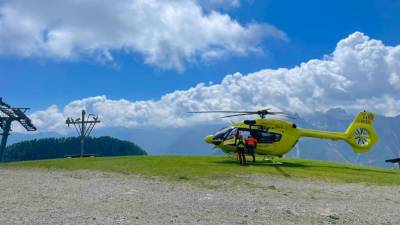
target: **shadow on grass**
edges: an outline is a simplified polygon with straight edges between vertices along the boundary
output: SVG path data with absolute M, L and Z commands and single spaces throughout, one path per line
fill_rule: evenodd
M 269 167 L 273 168 L 280 174 L 285 177 L 290 177 L 292 176 L 283 169 L 285 168 L 300 168 L 307 167 L 309 166 L 299 163 L 284 162 L 282 163 L 275 163 L 264 161 L 258 161 L 255 163 L 248 163 L 253 167 Z M 225 160 L 221 161 L 213 162 L 219 164 L 234 165 L 234 164 L 239 166 L 239 164 L 237 161 L 233 160 Z
M 256 167 L 291 167 L 295 168 L 310 167 L 314 167 L 312 166 L 306 165 L 302 163 L 283 162 L 275 163 L 270 162 L 266 161 L 258 161 L 254 163 L 250 162 L 249 165 Z M 239 162 L 235 160 L 230 160 L 226 159 L 228 160 L 217 161 L 212 163 L 223 164 L 234 165 L 234 164 L 239 166 Z
M 277 171 L 279 173 L 283 176 L 285 177 L 289 177 L 287 178 L 291 177 L 290 174 L 286 173 L 281 167 L 277 166 L 275 167 L 274 167 Z
M 250 163 L 251 166 L 256 167 L 272 167 L 281 172 L 283 173 L 285 172 L 281 169 L 284 168 L 316 168 L 314 169 L 323 168 L 332 169 L 343 170 L 347 170 L 359 172 L 389 174 L 396 175 L 400 175 L 394 171 L 385 171 L 373 169 L 365 168 L 356 168 L 344 165 L 337 165 L 339 166 L 331 165 L 313 165 L 308 162 L 284 162 L 274 163 L 267 161 L 258 161 L 255 163 Z M 228 164 L 232 165 L 235 164 L 239 166 L 239 165 L 238 161 L 229 159 L 225 160 L 219 161 L 213 163 L 224 164 Z M 286 173 L 288 175 L 284 175 L 289 177 L 290 175 Z

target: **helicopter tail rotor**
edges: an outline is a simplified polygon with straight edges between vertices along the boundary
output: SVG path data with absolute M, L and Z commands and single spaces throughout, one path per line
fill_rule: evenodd
M 371 148 L 379 139 L 372 125 L 375 117 L 375 113 L 365 112 L 360 112 L 349 126 L 345 132 L 347 137 L 346 142 L 352 146 L 354 152 L 361 153 L 368 152 Z

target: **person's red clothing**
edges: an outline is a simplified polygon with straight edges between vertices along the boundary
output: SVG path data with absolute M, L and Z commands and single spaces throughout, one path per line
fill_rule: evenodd
M 246 145 L 251 146 L 256 146 L 257 142 L 257 140 L 255 138 L 251 137 L 250 137 L 245 140 L 246 144 Z

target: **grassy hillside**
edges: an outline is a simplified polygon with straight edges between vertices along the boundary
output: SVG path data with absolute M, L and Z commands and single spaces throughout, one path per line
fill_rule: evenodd
M 131 156 L 127 157 L 111 157 L 72 159 L 62 159 L 18 162 L 1 164 L 0 168 L 19 168 L 24 169 L 29 168 L 78 170 L 94 170 L 117 173 L 159 177 L 162 179 L 184 181 L 211 185 L 216 184 L 220 181 L 233 181 L 240 177 L 246 176 L 250 174 L 267 175 L 282 177 L 289 179 L 301 179 L 320 180 L 334 182 L 357 183 L 362 182 L 371 184 L 388 185 L 400 185 L 400 171 L 389 170 L 328 162 L 287 158 L 279 160 L 283 165 L 273 165 L 259 159 L 259 163 L 245 167 L 239 166 L 235 160 L 229 157 L 207 156 Z

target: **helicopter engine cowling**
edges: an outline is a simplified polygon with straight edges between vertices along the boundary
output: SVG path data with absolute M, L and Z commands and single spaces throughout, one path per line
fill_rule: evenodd
M 252 126 L 256 125 L 256 120 L 244 120 L 244 122 L 243 123 L 247 125 Z

